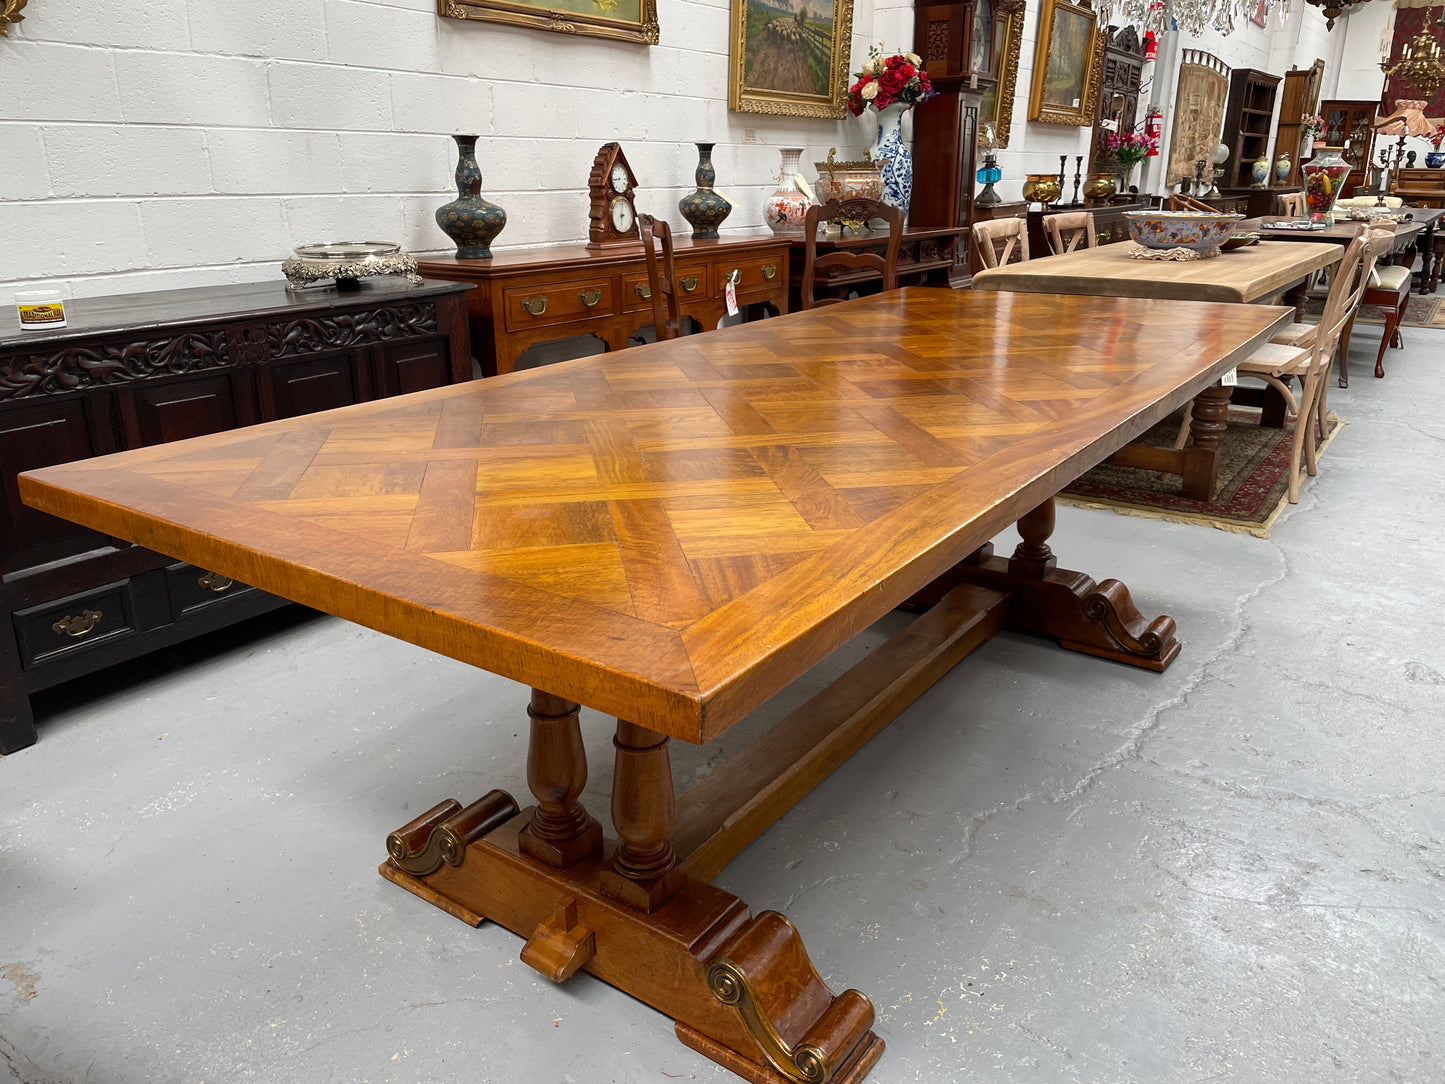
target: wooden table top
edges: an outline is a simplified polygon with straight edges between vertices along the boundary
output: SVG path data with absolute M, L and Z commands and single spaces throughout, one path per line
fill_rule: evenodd
M 644 260 L 643 244 L 639 240 L 634 244 L 594 250 L 581 243 L 575 244 L 499 250 L 486 259 L 462 259 L 453 254 L 417 256 L 422 274 L 436 277 L 459 276 L 466 280 L 540 269 L 575 268 L 583 275 L 597 269 Z M 756 228 L 726 233 L 718 238 L 694 240 L 685 231 L 675 234 L 673 240 L 675 255 L 680 259 L 686 256 L 785 244 L 791 239 L 779 236 L 769 229 Z
M 1236 302 L 1250 303 L 1271 297 L 1313 272 L 1338 262 L 1342 249 L 1333 243 L 1302 244 L 1293 242 L 1264 241 L 1257 245 L 1222 253 L 1218 257 L 1187 261 L 1160 261 L 1129 258 L 1132 244 L 1112 244 L 976 272 L 972 281 L 975 290 L 1078 294 L 1101 296 Z
M 697 742 L 714 737 L 870 623 L 1201 390 L 1293 316 L 1290 309 L 911 288 L 697 336 L 22 474 L 21 494 L 34 506 L 667 734 Z
M 1368 223 L 1362 221 L 1342 220 L 1322 230 L 1312 230 L 1268 229 L 1264 224 L 1287 220 L 1286 216 L 1265 216 L 1238 222 L 1235 227 L 1236 233 L 1260 233 L 1265 239 L 1305 242 L 1348 244 Z M 1392 223 L 1397 240 L 1417 235 L 1425 229 L 1425 223 L 1417 221 Z

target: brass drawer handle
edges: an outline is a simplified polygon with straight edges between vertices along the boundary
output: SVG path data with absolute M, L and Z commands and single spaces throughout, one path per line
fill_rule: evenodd
M 207 572 L 198 578 L 197 582 L 199 586 L 215 593 L 222 593 L 234 586 L 234 581 L 215 572 Z
M 548 300 L 546 294 L 535 298 L 525 298 L 520 301 L 521 308 L 530 315 L 539 316 L 545 313 L 547 308 Z
M 651 299 L 651 291 L 650 284 L 640 282 L 635 285 L 636 292 L 641 299 Z
M 697 276 L 681 277 L 679 283 L 684 291 L 689 293 L 696 290 L 699 281 Z
M 103 611 L 85 609 L 79 618 L 67 616 L 54 623 L 52 627 L 55 632 L 74 638 L 84 637 L 93 631 L 103 617 Z
M 578 299 L 585 307 L 590 308 L 594 307 L 600 302 L 603 291 L 599 288 L 588 290 L 583 290 L 578 292 Z
M 740 269 L 734 268 L 728 272 L 724 283 L 730 283 L 735 286 L 740 282 L 741 274 Z
M 761 268 L 761 273 L 764 280 L 771 281 L 775 276 L 777 272 L 777 264 L 770 264 Z

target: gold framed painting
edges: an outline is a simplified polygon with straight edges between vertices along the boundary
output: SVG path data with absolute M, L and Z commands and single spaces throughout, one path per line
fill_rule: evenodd
M 996 147 L 1007 148 L 1010 137 L 1017 79 L 1020 61 L 1023 26 L 1026 7 L 1025 0 L 1008 0 L 1000 4 L 993 21 L 993 56 L 997 72 L 996 82 L 983 92 L 979 110 L 979 126 L 981 135 L 983 125 L 990 122 L 994 125 Z
M 1095 122 L 1101 83 L 1104 37 L 1098 30 L 1096 13 L 1084 3 L 1074 3 L 1069 0 L 1042 0 L 1040 12 L 1030 99 L 1029 119 L 1051 124 L 1091 127 Z
M 438 0 L 438 14 L 448 18 L 486 21 L 525 26 L 578 35 L 636 42 L 649 45 L 659 43 L 659 33 L 656 0 L 546 0 L 537 4 L 520 0 Z
M 844 116 L 854 0 L 803 0 L 799 8 L 785 0 L 731 0 L 729 108 L 734 111 L 820 118 L 839 118 Z

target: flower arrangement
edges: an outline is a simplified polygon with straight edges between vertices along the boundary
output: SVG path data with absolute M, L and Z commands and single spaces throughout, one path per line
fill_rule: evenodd
M 1325 122 L 1322 116 L 1318 115 L 1302 114 L 1301 123 L 1305 141 L 1312 143 L 1325 128 Z
M 921 67 L 921 58 L 915 53 L 896 54 L 884 56 L 878 47 L 870 46 L 869 59 L 855 75 L 857 81 L 848 89 L 847 106 L 853 115 L 860 116 L 868 106 L 881 110 L 897 102 L 912 104 L 933 97 L 931 80 Z
M 1146 157 L 1157 150 L 1157 140 L 1135 132 L 1113 132 L 1108 136 L 1106 146 L 1109 154 L 1126 172 Z

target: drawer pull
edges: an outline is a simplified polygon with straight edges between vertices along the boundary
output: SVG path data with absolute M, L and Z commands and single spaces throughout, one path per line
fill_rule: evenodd
M 215 593 L 222 593 L 234 586 L 234 580 L 213 572 L 206 572 L 198 578 L 197 582 L 199 586 Z
M 103 611 L 85 609 L 79 618 L 68 616 L 54 623 L 52 627 L 56 633 L 63 634 L 73 638 L 81 638 L 92 632 L 103 617 Z
M 639 297 L 645 300 L 651 298 L 651 289 L 648 283 L 640 282 L 636 284 L 635 289 Z
M 542 295 L 538 297 L 522 299 L 520 303 L 522 309 L 529 314 L 535 316 L 539 316 L 545 313 L 547 309 L 548 299 L 546 295 Z
M 699 281 L 697 275 L 679 278 L 679 283 L 684 291 L 689 293 L 696 290 Z
M 595 288 L 590 290 L 583 290 L 578 292 L 578 299 L 585 307 L 590 308 L 594 307 L 600 302 L 603 291 L 599 288 Z
M 761 273 L 764 280 L 771 281 L 775 276 L 777 272 L 777 264 L 770 264 L 761 267 Z
M 741 274 L 740 270 L 736 268 L 729 271 L 725 279 L 725 283 L 730 283 L 735 286 L 740 282 Z

